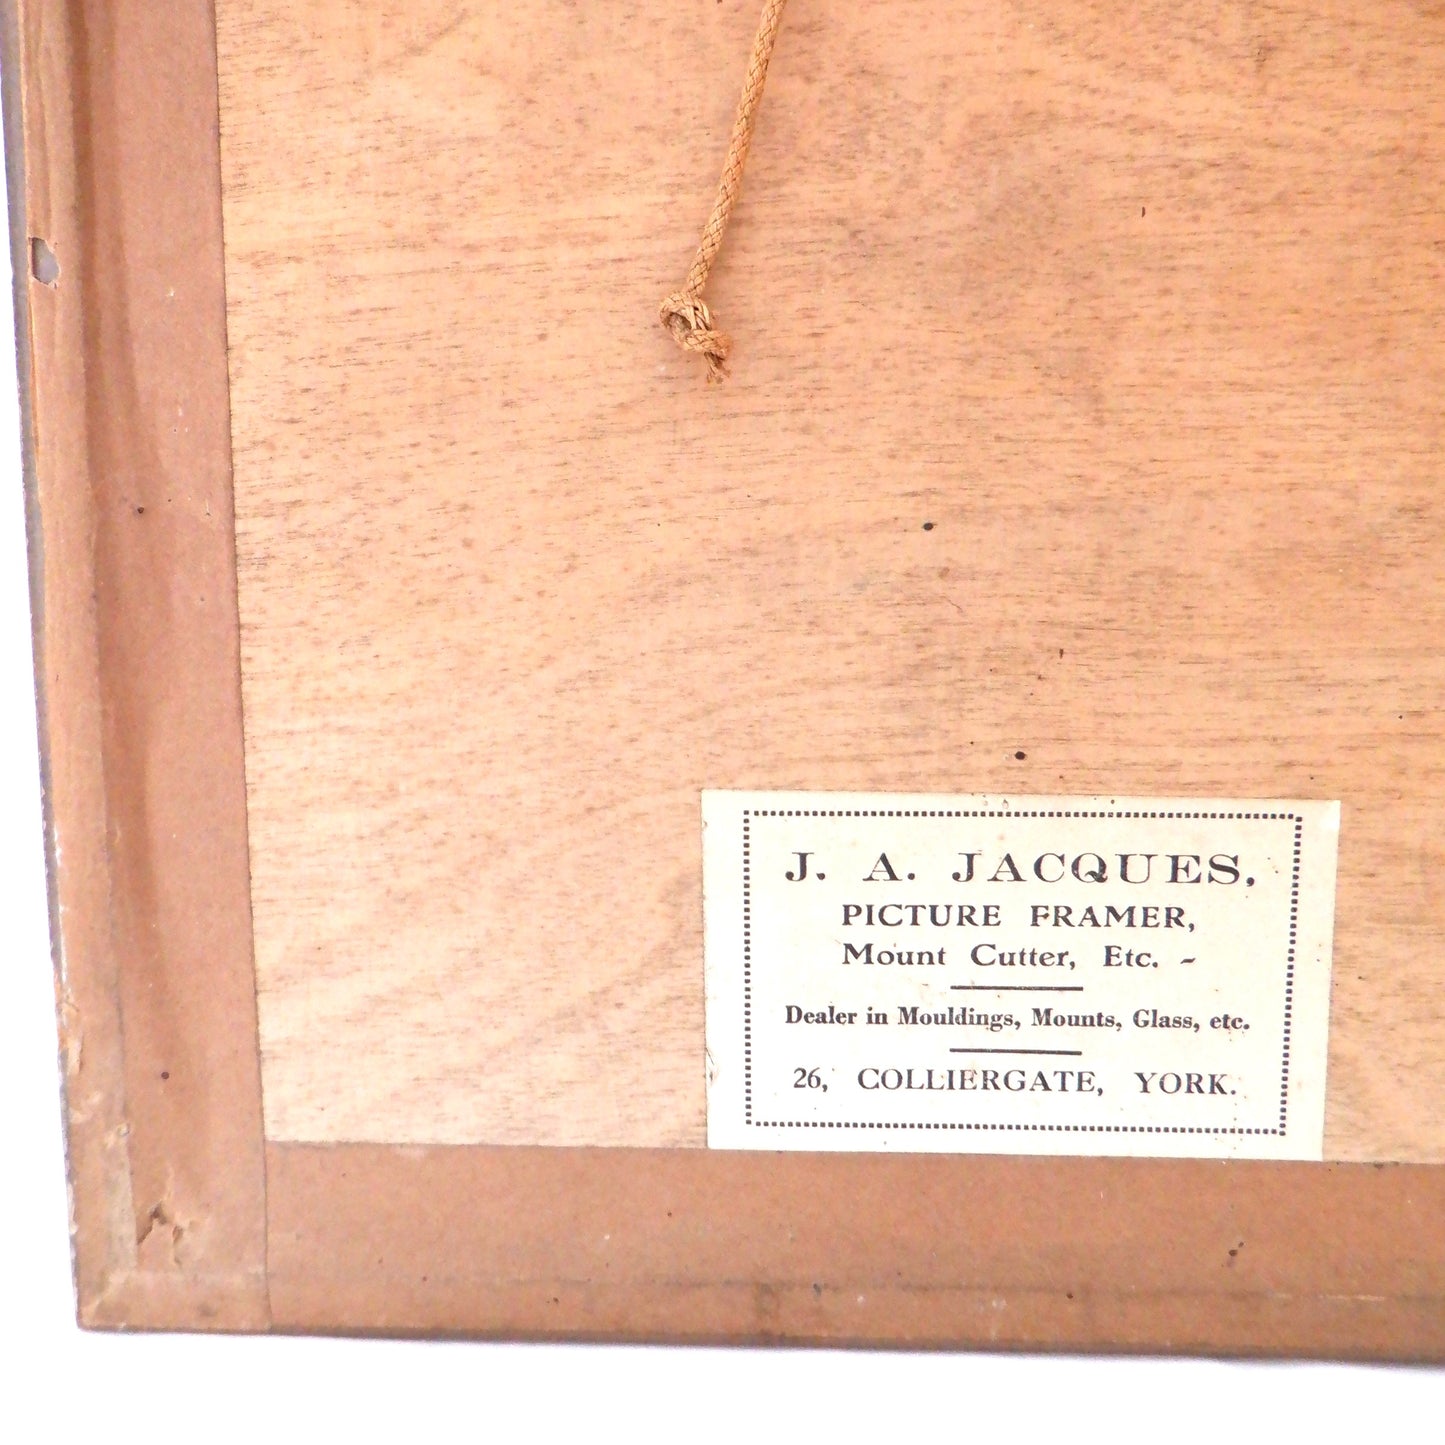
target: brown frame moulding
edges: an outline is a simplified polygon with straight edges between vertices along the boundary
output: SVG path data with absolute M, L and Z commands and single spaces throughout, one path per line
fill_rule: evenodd
M 1138 1350 L 1445 1359 L 1445 1167 L 570 1149 L 267 1145 L 263 1139 L 252 957 L 235 590 L 214 22 L 209 0 L 4 0 L 4 68 L 57 991 L 66 1088 L 79 1316 L 90 1327 Z M 60 276 L 48 285 L 31 274 L 32 237 L 55 254 Z M 157 420 L 181 403 L 193 426 L 177 435 Z

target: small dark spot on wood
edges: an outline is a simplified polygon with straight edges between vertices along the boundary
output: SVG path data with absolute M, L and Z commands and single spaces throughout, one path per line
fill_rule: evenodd
M 1020 750 L 1015 752 L 1014 756 L 1016 760 L 1022 761 L 1026 759 L 1026 754 L 1024 750 Z
M 933 530 L 935 525 L 933 522 L 929 521 L 924 523 L 922 529 L 925 531 L 929 531 Z

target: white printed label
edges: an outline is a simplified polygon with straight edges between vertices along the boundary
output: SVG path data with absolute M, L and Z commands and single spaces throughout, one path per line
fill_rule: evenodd
M 709 1146 L 719 1148 L 1321 1159 L 1339 806 L 1336 802 L 958 797 L 706 791 L 703 795 Z

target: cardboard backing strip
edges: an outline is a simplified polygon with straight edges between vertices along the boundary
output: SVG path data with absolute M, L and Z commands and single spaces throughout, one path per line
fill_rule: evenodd
M 58 276 L 27 279 L 32 553 L 38 577 L 37 646 L 80 1315 L 90 1325 L 256 1328 L 266 1325 L 262 1156 L 238 671 L 213 16 L 204 0 L 166 5 L 23 0 L 8 19 L 19 53 L 25 184 L 19 268 L 44 246 L 58 263 Z
M 1445 1354 L 1445 1264 L 1439 1249 L 1445 1172 L 1434 1167 L 985 1157 L 782 1155 L 679 1151 L 270 1146 L 271 1291 L 280 1329 L 675 1339 L 1427 1358 Z

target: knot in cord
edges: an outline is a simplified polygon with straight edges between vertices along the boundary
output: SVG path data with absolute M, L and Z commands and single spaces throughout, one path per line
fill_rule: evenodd
M 689 352 L 700 354 L 707 360 L 710 381 L 721 381 L 726 375 L 726 362 L 731 346 L 729 336 L 715 328 L 710 310 L 700 294 L 686 291 L 670 294 L 662 303 L 659 314 L 663 325 L 668 329 L 679 347 Z
M 662 323 L 682 350 L 706 357 L 711 382 L 720 381 L 726 374 L 726 361 L 732 345 L 727 335 L 715 328 L 710 310 L 701 298 L 739 195 L 756 116 L 786 0 L 766 0 L 748 65 L 747 72 L 714 205 L 683 288 L 664 299 L 659 312 Z

